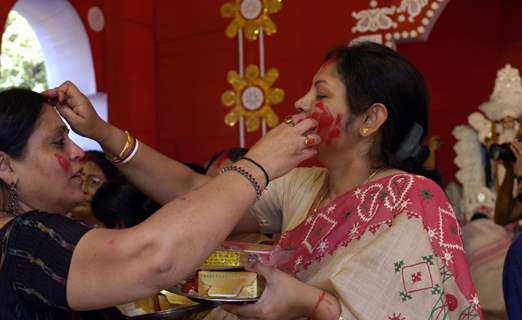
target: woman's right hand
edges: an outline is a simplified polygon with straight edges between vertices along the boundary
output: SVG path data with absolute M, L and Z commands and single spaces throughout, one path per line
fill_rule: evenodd
M 72 82 L 67 81 L 58 87 L 45 91 L 42 94 L 50 98 L 58 100 L 57 108 L 60 113 L 65 119 L 74 131 L 80 135 L 91 138 L 98 141 L 99 139 L 109 126 L 109 124 L 99 117 L 99 116 L 89 100 Z
M 316 155 L 317 151 L 316 147 L 321 143 L 321 137 L 313 131 L 317 126 L 317 121 L 313 119 L 308 118 L 303 114 L 292 115 L 293 122 L 287 123 L 286 121 L 271 130 L 252 147 L 246 156 L 253 159 L 265 168 L 271 180 L 281 176 L 297 166 L 301 162 Z

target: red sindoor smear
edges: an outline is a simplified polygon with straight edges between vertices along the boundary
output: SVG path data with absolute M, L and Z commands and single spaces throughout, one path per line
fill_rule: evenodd
M 65 172 L 69 172 L 71 168 L 71 165 L 69 160 L 62 156 L 58 154 L 55 154 L 55 156 L 60 166 Z
M 340 124 L 341 120 L 341 116 L 339 113 L 335 118 L 332 114 L 325 106 L 322 102 L 318 102 L 315 106 L 315 111 L 309 117 L 318 121 L 317 133 L 325 143 L 329 143 L 340 135 L 341 131 Z

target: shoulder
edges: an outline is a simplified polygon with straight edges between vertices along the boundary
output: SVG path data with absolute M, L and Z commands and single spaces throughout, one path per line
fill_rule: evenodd
M 27 241 L 33 242 L 37 239 L 49 238 L 56 242 L 68 241 L 75 243 L 91 228 L 77 220 L 69 218 L 64 215 L 45 212 L 35 210 L 35 211 L 26 212 L 12 219 L 8 225 L 12 226 L 10 232 L 12 236 L 21 239 L 27 239 Z
M 315 167 L 307 167 L 303 168 L 295 168 L 283 176 L 271 181 L 267 188 L 268 192 L 265 192 L 262 199 L 278 199 L 282 201 L 282 199 L 289 197 L 293 199 L 296 194 L 306 194 L 309 190 L 314 188 L 318 183 L 323 181 L 327 174 L 327 169 Z
M 444 192 L 433 180 L 422 176 L 404 172 L 400 172 L 388 176 L 381 179 L 384 190 L 394 202 L 402 204 L 401 208 L 408 206 L 423 211 L 434 206 L 440 207 L 446 210 L 452 210 Z
M 423 176 L 413 174 L 401 171 L 398 171 L 381 179 L 387 184 L 389 188 L 396 189 L 405 189 L 411 191 L 426 191 L 435 194 L 439 195 L 444 194 L 444 192 L 437 183 L 430 179 Z
M 13 219 L 17 224 L 30 224 L 33 222 L 37 222 L 49 224 L 54 225 L 79 226 L 89 229 L 89 227 L 80 221 L 69 217 L 63 214 L 51 213 L 43 211 L 34 210 L 21 214 Z

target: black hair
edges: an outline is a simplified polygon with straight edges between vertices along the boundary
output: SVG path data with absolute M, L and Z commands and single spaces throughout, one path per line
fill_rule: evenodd
M 37 126 L 38 121 L 42 112 L 44 103 L 47 102 L 47 98 L 40 94 L 27 89 L 19 88 L 12 88 L 0 92 L 0 151 L 6 152 L 10 156 L 16 159 L 22 158 L 25 154 L 27 144 L 30 137 Z
M 92 210 L 96 218 L 109 228 L 113 228 L 119 224 L 121 224 L 126 227 L 132 227 L 142 222 L 160 207 L 154 203 L 144 194 L 132 185 L 126 182 L 120 181 L 108 181 L 99 188 L 91 200 L 91 204 Z
M 206 172 L 210 168 L 213 163 L 223 156 L 228 159 L 232 160 L 234 162 L 240 160 L 240 158 L 244 156 L 249 150 L 250 149 L 246 148 L 236 147 L 237 148 L 224 149 L 213 155 L 209 161 L 206 167 Z
M 101 169 L 105 176 L 108 181 L 113 180 L 124 180 L 123 176 L 120 173 L 117 167 L 108 160 L 103 152 L 98 151 L 94 150 L 85 151 L 84 160 L 93 162 Z
M 380 149 L 376 161 L 381 165 L 386 165 L 412 172 L 420 173 L 421 169 L 420 165 L 428 156 L 427 147 L 420 146 L 420 142 L 426 135 L 428 128 L 428 94 L 423 77 L 415 67 L 395 51 L 385 46 L 369 42 L 363 42 L 349 46 L 340 47 L 326 54 L 325 60 L 334 60 L 338 71 L 347 89 L 347 102 L 351 112 L 356 115 L 364 114 L 374 103 L 382 103 L 387 109 L 389 116 L 381 128 Z M 418 137 L 414 138 L 416 150 L 404 156 L 398 156 L 399 149 L 403 150 L 404 142 L 413 127 L 418 128 Z

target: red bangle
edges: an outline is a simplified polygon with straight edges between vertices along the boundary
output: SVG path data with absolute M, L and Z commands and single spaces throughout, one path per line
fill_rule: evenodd
M 313 320 L 313 318 L 318 307 L 323 299 L 326 293 L 325 291 L 322 291 L 321 295 L 319 296 L 315 305 L 313 309 L 309 315 L 307 319 L 309 320 Z

